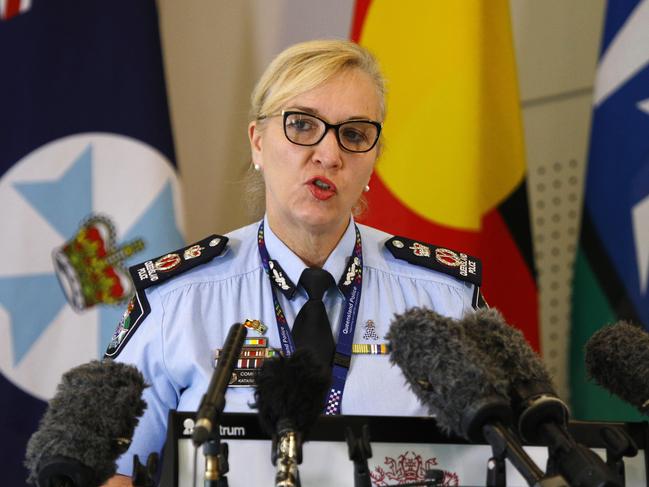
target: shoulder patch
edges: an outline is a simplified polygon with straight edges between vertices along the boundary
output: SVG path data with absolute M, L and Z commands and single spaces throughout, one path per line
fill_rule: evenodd
M 140 324 L 150 312 L 150 307 L 144 291 L 137 291 L 130 301 L 114 333 L 105 353 L 104 358 L 108 358 L 112 359 L 116 357 Z
M 387 248 L 395 258 L 406 261 L 412 264 L 432 269 L 452 276 L 461 280 L 469 282 L 477 286 L 481 286 L 481 261 L 477 258 L 442 247 L 439 247 L 398 236 L 394 236 L 385 243 Z
M 165 281 L 211 260 L 221 254 L 227 245 L 228 237 L 212 235 L 196 243 L 129 268 L 130 275 L 137 290 L 142 290 Z

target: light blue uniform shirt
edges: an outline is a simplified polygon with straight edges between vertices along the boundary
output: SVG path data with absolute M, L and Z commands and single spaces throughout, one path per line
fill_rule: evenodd
M 133 454 L 145 460 L 150 452 L 160 452 L 164 443 L 169 409 L 196 411 L 212 377 L 214 351 L 221 347 L 231 325 L 256 318 L 268 327 L 267 337 L 271 348 L 281 349 L 271 292 L 275 292 L 291 328 L 298 312 L 307 299 L 305 291 L 299 287 L 292 300 L 271 287 L 270 281 L 262 266 L 257 244 L 258 222 L 229 233 L 228 249 L 211 261 L 145 291 L 152 311 L 132 334 L 116 359 L 137 366 L 151 386 L 143 392 L 147 408 L 137 427 L 131 447 L 118 461 L 118 472 L 130 476 Z M 417 306 L 430 308 L 443 315 L 459 318 L 472 307 L 474 286 L 437 271 L 413 265 L 393 257 L 383 244 L 392 236 L 369 227 L 358 224 L 362 237 L 363 265 L 361 300 L 353 343 L 381 344 L 395 315 Z M 387 355 L 353 355 L 342 403 L 342 414 L 370 415 L 419 416 L 427 415 L 427 410 L 409 389 L 399 368 L 391 365 Z M 292 281 L 297 283 L 305 265 L 272 231 L 265 220 L 265 241 L 270 257 L 278 262 Z M 351 219 L 348 228 L 324 265 L 337 282 L 345 270 L 355 242 L 354 223 Z M 254 400 L 252 387 L 228 388 L 225 412 L 253 412 L 249 406 Z M 343 296 L 336 286 L 326 292 L 324 300 L 332 326 L 333 336 L 337 339 L 341 319 Z M 257 335 L 251 329 L 249 336 Z

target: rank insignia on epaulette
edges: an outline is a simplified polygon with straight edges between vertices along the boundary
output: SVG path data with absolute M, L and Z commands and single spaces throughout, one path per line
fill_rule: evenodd
M 212 235 L 196 243 L 191 245 L 131 267 L 129 271 L 136 288 L 141 290 L 162 282 L 189 270 L 201 264 L 208 262 L 222 253 L 228 241 L 227 237 Z
M 396 236 L 386 241 L 386 246 L 395 258 L 404 260 L 410 263 L 442 272 L 477 286 L 481 285 L 481 264 L 480 260 L 467 254 L 449 249 Z
M 418 242 L 414 242 L 410 247 L 407 247 L 412 250 L 413 250 L 413 252 L 416 256 L 429 257 L 431 256 L 430 249 L 429 247 Z
M 258 333 L 262 335 L 264 335 L 265 334 L 267 330 L 267 326 L 263 324 L 260 320 L 254 320 L 246 319 L 244 323 L 245 326 L 250 329 L 254 330 Z
M 201 252 L 206 249 L 198 244 L 196 244 L 186 249 L 183 253 L 183 259 L 188 260 L 199 257 L 201 256 Z M 215 243 L 218 244 L 218 242 Z
M 178 266 L 181 262 L 181 258 L 178 254 L 174 253 L 169 253 L 155 260 L 154 265 L 155 270 L 161 272 L 167 272 L 172 270 Z
M 388 345 L 384 343 L 382 344 L 352 344 L 352 354 L 375 355 L 387 355 L 389 352 Z

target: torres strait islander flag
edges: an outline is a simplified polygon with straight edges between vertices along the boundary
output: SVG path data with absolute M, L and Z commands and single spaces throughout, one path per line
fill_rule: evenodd
M 617 0 L 608 2 L 600 56 L 595 83 L 591 134 L 580 240 L 575 263 L 571 357 L 571 391 L 574 415 L 580 419 L 613 420 L 647 420 L 632 407 L 586 379 L 583 346 L 597 329 L 620 320 L 625 320 L 649 329 L 649 0 Z
M 132 293 L 132 284 L 126 270 L 129 265 L 183 245 L 178 201 L 180 197 L 165 90 L 156 5 L 153 0 L 82 0 L 18 2 L 3 0 L 0 27 L 0 58 L 2 63 L 0 125 L 0 362 L 0 463 L 3 467 L 1 484 L 14 487 L 26 485 L 23 463 L 26 444 L 64 372 L 81 363 L 102 357 Z
M 520 328 L 535 349 L 539 349 L 538 316 L 538 296 L 531 243 L 521 118 L 508 2 L 504 0 L 402 3 L 383 0 L 357 0 L 351 38 L 370 49 L 377 56 L 387 80 L 387 116 L 385 126 L 385 144 L 367 194 L 370 208 L 363 221 L 392 233 L 459 250 L 479 257 L 483 264 L 483 293 L 488 303 L 502 311 L 508 322 Z

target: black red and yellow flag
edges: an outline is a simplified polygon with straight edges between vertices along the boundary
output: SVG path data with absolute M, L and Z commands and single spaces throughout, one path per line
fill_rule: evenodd
M 387 116 L 385 126 L 385 144 L 367 194 L 370 208 L 362 221 L 386 231 L 457 249 L 480 257 L 483 261 L 483 293 L 489 304 L 501 310 L 508 321 L 521 329 L 534 348 L 539 349 L 538 314 L 538 295 L 532 252 L 526 184 L 526 172 L 521 117 L 509 9 L 507 0 L 402 3 L 379 0 L 357 0 L 352 30 L 352 39 L 367 47 L 377 56 L 387 80 Z

